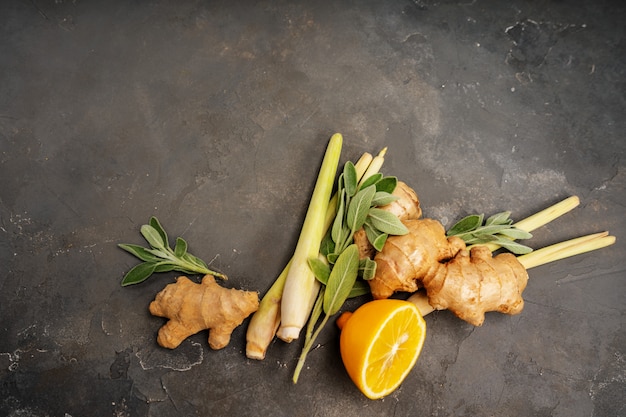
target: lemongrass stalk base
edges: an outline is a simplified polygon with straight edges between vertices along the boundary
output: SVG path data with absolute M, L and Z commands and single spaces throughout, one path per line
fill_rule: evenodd
M 558 243 L 550 246 L 539 249 L 525 255 L 519 256 L 518 259 L 523 266 L 527 269 L 588 252 L 606 247 L 612 245 L 617 239 L 613 236 L 609 236 L 607 232 L 601 232 Z

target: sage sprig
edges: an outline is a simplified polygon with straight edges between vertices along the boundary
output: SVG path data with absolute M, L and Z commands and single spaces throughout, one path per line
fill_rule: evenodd
M 360 185 L 357 181 L 354 164 L 348 161 L 338 179 L 338 193 L 339 199 L 337 213 L 331 228 L 321 247 L 330 264 L 334 264 L 336 260 L 347 247 L 353 243 L 354 234 L 363 227 L 368 240 L 377 251 L 381 250 L 389 235 L 402 235 L 409 232 L 396 216 L 377 207 L 389 204 L 398 198 L 392 194 L 397 184 L 397 178 L 390 176 L 385 177 L 380 173 L 375 174 L 364 180 Z M 363 278 L 367 280 L 374 277 L 376 263 L 372 260 L 362 260 L 359 270 Z
M 155 273 L 162 272 L 177 271 L 190 274 L 196 273 L 203 274 L 209 274 L 224 279 L 228 278 L 223 274 L 209 269 L 207 264 L 202 260 L 188 252 L 188 243 L 182 238 L 177 236 L 174 250 L 170 247 L 167 234 L 156 217 L 151 217 L 149 223 L 141 226 L 140 232 L 151 247 L 147 248 L 132 244 L 118 244 L 118 246 L 143 261 L 127 272 L 122 281 L 121 285 L 126 286 L 141 283 Z
M 510 219 L 510 211 L 505 211 L 494 215 L 490 217 L 483 223 L 484 215 L 470 215 L 465 217 L 453 225 L 447 232 L 447 236 L 456 236 L 462 239 L 469 246 L 490 243 L 496 244 L 518 255 L 530 253 L 533 249 L 514 241 L 517 239 L 528 239 L 532 237 L 531 233 L 520 229 L 513 226 L 513 220 Z

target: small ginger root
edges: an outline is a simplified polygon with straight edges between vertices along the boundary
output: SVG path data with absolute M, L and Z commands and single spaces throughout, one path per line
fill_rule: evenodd
M 509 314 L 518 314 L 523 308 L 522 292 L 525 288 L 528 278 L 527 271 L 514 255 L 505 253 L 493 257 L 488 247 L 477 246 L 468 251 L 463 241 L 455 236 L 447 237 L 444 228 L 438 221 L 430 219 L 417 219 L 403 222 L 410 232 L 406 235 L 389 237 L 382 251 L 377 254 L 374 259 L 377 263 L 376 275 L 369 283 L 374 299 L 387 298 L 397 291 L 415 292 L 423 285 L 431 306 L 436 309 L 448 309 L 460 318 L 478 327 L 484 322 L 484 313 L 488 311 L 497 311 Z
M 157 341 L 160 346 L 171 349 L 178 347 L 186 338 L 208 328 L 209 332 L 208 342 L 210 347 L 215 350 L 223 348 L 228 345 L 233 330 L 242 323 L 244 319 L 257 310 L 259 305 L 258 293 L 254 292 L 225 288 L 217 284 L 213 275 L 205 275 L 200 284 L 193 282 L 186 277 L 182 276 L 177 279 L 175 283 L 169 284 L 160 292 L 156 296 L 149 306 L 150 313 L 156 316 L 169 318 L 168 322 L 159 329 Z
M 481 326 L 484 320 L 486 312 L 493 311 L 512 315 L 520 313 L 524 306 L 522 295 L 528 281 L 528 272 L 515 256 L 510 253 L 502 253 L 493 257 L 490 249 L 484 246 L 475 246 L 468 250 L 464 249 L 460 251 L 450 260 L 439 265 L 434 272 L 426 275 L 422 280 L 430 305 L 437 310 L 448 309 L 458 317 L 475 326 Z
M 422 212 L 417 194 L 412 188 L 402 181 L 398 181 L 395 189 L 392 195 L 396 196 L 398 199 L 387 205 L 378 208 L 392 213 L 402 221 L 412 219 L 417 219 L 421 217 Z M 369 258 L 373 259 L 376 254 L 376 249 L 371 245 L 363 228 L 354 233 L 353 239 L 359 250 L 359 259 Z

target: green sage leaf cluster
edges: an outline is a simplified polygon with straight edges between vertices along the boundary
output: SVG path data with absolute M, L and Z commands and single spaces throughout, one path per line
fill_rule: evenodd
M 494 215 L 488 218 L 484 222 L 484 215 L 470 215 L 462 219 L 453 225 L 447 232 L 447 236 L 456 236 L 462 239 L 468 246 L 472 245 L 492 243 L 502 247 L 517 255 L 526 254 L 531 252 L 532 248 L 526 246 L 514 241 L 514 239 L 528 239 L 532 237 L 532 234 L 523 230 L 516 228 L 510 218 L 511 212 L 505 211 Z
M 363 228 L 370 243 L 377 251 L 381 251 L 389 235 L 402 235 L 408 233 L 407 229 L 395 215 L 378 207 L 392 203 L 399 198 L 392 194 L 397 185 L 398 179 L 392 176 L 384 176 L 379 172 L 358 183 L 355 165 L 349 161 L 344 166 L 343 171 L 339 176 L 337 189 L 338 201 L 337 213 L 329 231 L 325 237 L 321 249 L 329 264 L 333 265 L 344 250 L 353 243 L 354 233 Z M 376 264 L 372 259 L 364 259 L 359 261 L 358 275 L 367 281 L 375 276 Z
M 122 286 L 134 285 L 143 282 L 153 274 L 160 272 L 178 271 L 189 274 L 209 274 L 226 280 L 226 275 L 210 270 L 204 261 L 188 252 L 188 243 L 183 239 L 177 236 L 174 250 L 170 247 L 167 234 L 156 217 L 151 217 L 149 223 L 141 226 L 140 232 L 150 246 L 146 248 L 133 244 L 119 244 L 118 246 L 135 256 L 144 262 L 137 265 L 127 272 L 122 281 Z

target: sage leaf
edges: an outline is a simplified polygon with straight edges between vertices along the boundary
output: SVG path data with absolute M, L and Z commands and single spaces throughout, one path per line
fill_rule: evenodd
M 340 254 L 330 274 L 325 290 L 323 307 L 326 314 L 331 315 L 335 314 L 341 307 L 349 295 L 357 279 L 359 263 L 359 252 L 356 244 L 352 244 Z
M 179 266 L 173 263 L 167 262 L 157 262 L 155 268 L 154 273 L 167 272 L 178 270 Z
M 376 273 L 377 263 L 373 260 L 368 258 L 364 258 L 359 261 L 359 275 L 366 281 L 370 280 L 374 278 Z
M 331 271 L 329 265 L 317 258 L 312 258 L 308 260 L 309 266 L 317 280 L 324 285 L 326 285 Z
M 509 225 L 513 222 L 510 218 L 511 211 L 506 211 L 504 212 L 498 213 L 494 215 L 489 217 L 485 222 L 485 226 L 494 225 Z
M 372 185 L 374 185 L 383 178 L 383 174 L 381 173 L 377 173 L 372 175 L 363 181 L 359 187 L 361 190 L 366 188 Z
M 341 245 L 343 241 L 342 236 L 343 223 L 345 210 L 345 200 L 348 192 L 344 189 L 342 189 L 339 195 L 339 203 L 337 208 L 337 212 L 331 230 L 331 236 L 333 241 Z
M 470 215 L 465 217 L 455 224 L 448 230 L 447 235 L 450 236 L 457 235 L 471 231 L 482 225 L 484 215 Z
M 362 227 L 367 217 L 376 188 L 373 185 L 359 191 L 353 198 L 348 207 L 346 216 L 347 226 L 353 233 Z
M 148 262 L 144 262 L 137 265 L 132 268 L 128 272 L 124 277 L 122 281 L 122 286 L 126 286 L 143 282 L 151 275 L 155 272 L 157 265 L 156 263 Z
M 473 235 L 472 235 L 463 239 L 467 245 L 476 244 L 482 244 L 494 242 L 499 239 L 494 235 L 488 234 L 482 234 L 478 233 Z
M 372 246 L 379 252 L 382 251 L 388 237 L 388 234 L 384 233 L 380 233 L 374 240 L 375 241 L 371 242 Z
M 376 187 L 377 191 L 387 192 L 391 194 L 392 193 L 393 193 L 397 185 L 398 181 L 396 177 L 390 176 L 388 176 L 381 179 L 381 180 L 376 183 Z
M 532 238 L 532 234 L 523 230 L 512 227 L 512 228 L 503 229 L 498 233 L 512 239 L 528 239 Z
M 368 218 L 372 226 L 381 232 L 391 235 L 404 235 L 408 233 L 408 229 L 402 223 L 397 216 L 385 210 L 377 208 L 371 208 L 368 214 Z
M 334 265 L 336 262 L 340 254 L 341 253 L 332 252 L 327 255 L 327 259 L 329 263 Z
M 499 233 L 504 230 L 509 229 L 510 229 L 510 226 L 506 225 L 487 225 L 479 227 L 473 232 L 473 234 L 477 234 L 488 235 L 486 234 L 494 235 Z
M 357 280 L 352 288 L 349 293 L 348 298 L 353 298 L 364 295 L 369 294 L 371 291 L 369 286 L 370 285 L 363 281 Z
M 208 269 L 208 265 L 201 259 L 195 256 L 188 252 L 182 256 L 183 260 L 184 260 L 191 263 L 192 264 L 205 269 Z M 221 274 L 220 274 L 216 276 L 221 276 Z
M 372 198 L 371 206 L 373 206 L 378 207 L 387 205 L 399 199 L 400 198 L 390 193 L 383 191 L 377 191 L 374 195 L 373 200 Z
M 164 229 L 157 218 L 153 216 L 152 216 L 149 221 L 149 225 L 153 227 L 159 234 L 164 245 L 164 247 L 169 247 L 169 243 L 168 236 Z
M 526 254 L 532 252 L 533 249 L 527 246 L 518 243 L 508 239 L 505 238 L 501 239 L 497 239 L 493 242 L 500 246 L 517 255 L 521 255 Z
M 344 166 L 343 172 L 343 176 L 344 186 L 348 196 L 352 197 L 356 194 L 358 182 L 357 178 L 357 174 L 355 166 L 350 160 Z
M 179 237 L 177 237 L 175 246 L 174 253 L 176 257 L 180 257 L 184 256 L 187 251 L 187 246 L 188 248 L 187 242 L 183 239 Z
M 144 248 L 138 245 L 130 244 L 118 244 L 119 247 L 125 250 L 138 258 L 143 261 L 148 262 L 156 262 L 160 260 L 160 258 L 151 253 Z
M 166 249 L 167 243 L 163 241 L 160 233 L 153 226 L 147 225 L 143 225 L 140 230 L 142 235 L 146 240 L 153 248 L 160 249 Z
M 320 253 L 325 256 L 329 256 L 327 255 L 335 251 L 335 244 L 331 236 L 331 232 L 327 232 L 320 245 Z

